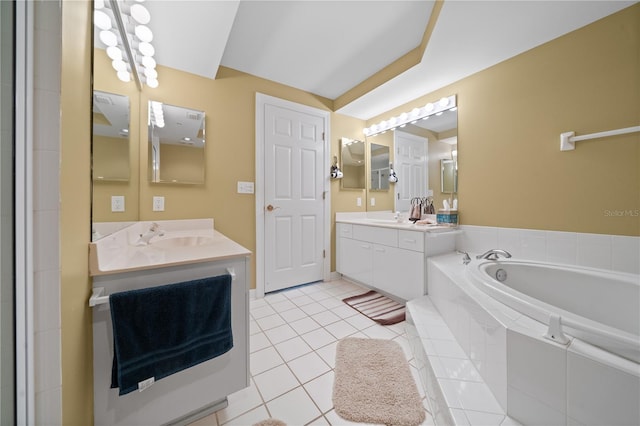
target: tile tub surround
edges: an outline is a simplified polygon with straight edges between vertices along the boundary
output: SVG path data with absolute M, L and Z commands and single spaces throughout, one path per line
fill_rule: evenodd
M 460 255 L 442 255 L 428 261 L 429 277 L 429 298 L 454 336 L 458 346 L 469 359 L 500 404 L 511 417 L 528 424 L 640 424 L 640 365 L 575 339 L 568 346 L 557 344 L 542 337 L 547 331 L 546 326 L 498 302 L 482 292 L 466 279 Z
M 427 396 L 427 400 L 436 424 L 457 425 L 519 425 L 518 422 L 508 416 L 480 375 L 474 364 L 458 343 L 442 317 L 428 296 L 407 302 L 407 320 L 406 324 L 407 334 L 420 380 Z
M 640 274 L 640 237 L 539 230 L 462 225 L 458 228 L 463 231 L 456 236 L 456 248 L 471 253 L 482 253 L 490 249 L 499 248 L 509 251 L 514 258 L 534 260 L 583 266 Z

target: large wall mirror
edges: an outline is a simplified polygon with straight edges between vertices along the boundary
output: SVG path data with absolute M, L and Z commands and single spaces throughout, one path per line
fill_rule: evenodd
M 343 177 L 341 183 L 343 189 L 366 189 L 366 172 L 365 149 L 365 142 L 343 137 L 341 140 L 341 169 L 343 173 Z
M 203 184 L 205 179 L 205 112 L 162 103 L 157 101 L 149 101 L 148 114 L 148 138 L 149 180 L 154 183 Z
M 390 156 L 388 146 L 372 143 L 370 145 L 370 190 L 376 191 L 377 190 L 388 190 L 389 188 Z
M 125 96 L 96 90 L 93 94 L 93 112 L 92 116 L 93 128 L 93 180 L 104 181 L 128 181 L 130 177 L 129 143 L 130 111 L 129 98 Z
M 388 186 L 390 192 L 388 204 L 383 204 L 376 201 L 376 205 L 367 204 L 367 210 L 393 209 L 407 211 L 412 197 L 424 197 L 431 193 L 436 209 L 441 208 L 445 199 L 451 201 L 457 198 L 458 173 L 457 138 L 458 118 L 455 95 L 447 97 L 447 106 L 440 100 L 421 108 L 407 108 L 407 116 L 430 105 L 434 108 L 431 113 L 417 119 L 412 120 L 396 130 L 367 136 L 367 141 L 370 145 L 370 163 L 371 182 L 368 190 L 374 192 L 367 197 L 372 199 L 376 191 L 384 191 Z M 397 176 L 399 182 L 389 185 L 388 178 L 382 180 L 381 176 L 385 171 L 385 163 L 376 161 L 375 154 L 380 151 L 380 158 L 393 164 L 393 169 Z M 390 158 L 383 153 L 383 146 L 390 146 Z M 387 117 L 385 123 L 402 119 L 402 115 L 392 119 Z M 382 200 L 387 200 L 378 192 L 375 197 Z M 404 139 L 404 145 L 399 145 L 399 139 Z

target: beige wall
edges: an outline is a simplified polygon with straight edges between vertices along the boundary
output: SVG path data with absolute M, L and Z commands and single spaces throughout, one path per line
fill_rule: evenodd
M 447 95 L 458 94 L 459 207 L 462 224 L 636 236 L 640 235 L 640 137 L 638 133 L 576 143 L 576 151 L 560 152 L 559 134 L 574 130 L 578 135 L 639 125 L 640 108 L 640 3 L 627 9 L 497 65 L 372 119 L 368 125 Z
M 91 25 L 92 3 L 88 0 L 76 1 L 66 1 L 62 4 L 61 150 L 60 183 L 60 209 L 61 313 L 62 363 L 62 424 L 70 426 L 84 426 L 93 424 L 93 382 L 91 312 L 87 302 L 90 295 L 90 280 L 88 275 L 87 244 L 90 239 L 91 183 L 90 173 L 91 105 Z
M 93 175 L 94 179 L 123 180 L 128 182 L 130 173 L 129 160 L 128 152 L 129 148 L 128 138 L 121 138 L 101 136 L 93 136 L 92 147 L 94 160 L 93 165 Z

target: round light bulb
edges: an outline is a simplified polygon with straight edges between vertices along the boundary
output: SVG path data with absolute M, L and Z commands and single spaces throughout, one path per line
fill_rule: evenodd
M 440 99 L 439 103 L 442 107 L 446 107 L 449 103 L 449 99 L 444 97 Z
M 146 42 L 141 42 L 138 47 L 139 51 L 145 56 L 153 56 L 155 52 L 154 48 L 150 43 Z
M 156 67 L 156 62 L 152 57 L 148 56 L 143 56 L 142 61 L 141 61 L 143 66 L 146 68 L 150 68 L 152 69 Z
M 136 37 L 141 41 L 150 43 L 153 39 L 153 34 L 152 32 L 147 26 L 143 25 L 137 25 L 134 30 Z
M 425 106 L 426 111 L 429 112 L 433 111 L 434 109 L 434 105 L 431 103 L 427 103 Z
M 116 46 L 111 46 L 107 47 L 106 52 L 109 58 L 113 60 L 121 60 L 123 56 L 122 55 L 122 51 Z
M 116 36 L 113 32 L 106 30 L 104 30 L 100 32 L 99 37 L 102 42 L 107 46 L 116 46 L 118 41 Z
M 145 68 L 144 71 L 145 76 L 150 79 L 157 79 L 158 75 L 157 71 L 154 69 L 149 68 Z
M 140 4 L 133 4 L 130 9 L 130 13 L 133 19 L 140 24 L 148 24 L 150 21 L 150 14 L 148 10 L 144 6 Z
M 104 0 L 95 0 L 94 3 L 94 9 L 99 10 L 99 9 L 103 9 L 105 5 L 104 4 Z
M 129 82 L 131 79 L 129 72 L 125 71 L 118 71 L 117 74 L 118 79 L 119 79 L 124 82 Z
M 112 63 L 113 68 L 117 71 L 125 71 L 127 70 L 127 66 L 125 62 L 121 59 L 119 60 L 113 60 Z
M 159 84 L 158 80 L 156 79 L 147 79 L 146 83 L 147 85 L 148 86 L 152 88 L 157 88 Z
M 104 11 L 100 10 L 95 10 L 94 13 L 94 22 L 95 26 L 99 28 L 101 30 L 110 30 L 112 27 L 111 19 L 110 18 Z

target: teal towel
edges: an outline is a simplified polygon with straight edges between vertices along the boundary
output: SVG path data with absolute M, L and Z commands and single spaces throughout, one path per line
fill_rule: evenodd
M 156 381 L 225 353 L 233 347 L 231 324 L 231 275 L 219 276 L 174 284 L 116 293 L 109 296 L 113 329 L 114 349 L 111 388 L 119 388 L 119 395 L 124 395 L 138 389 L 139 383 L 152 378 Z

